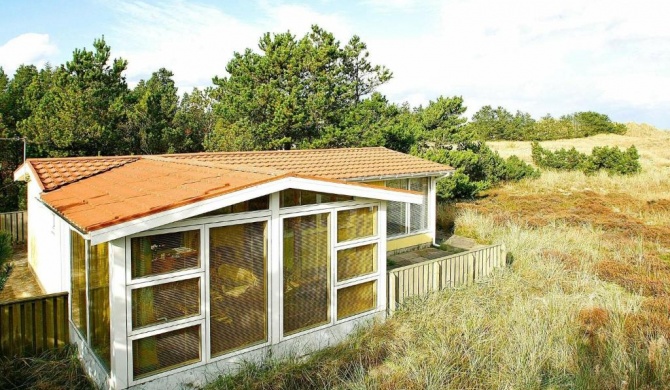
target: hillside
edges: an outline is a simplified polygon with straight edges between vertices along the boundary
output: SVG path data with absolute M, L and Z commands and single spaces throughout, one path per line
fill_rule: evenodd
M 637 146 L 642 156 L 643 172 L 634 177 L 587 176 L 578 172 L 544 172 L 540 179 L 524 181 L 493 190 L 478 201 L 456 204 L 455 231 L 483 242 L 505 242 L 513 257 L 513 264 L 479 285 L 438 293 L 405 308 L 385 322 L 363 330 L 340 345 L 317 353 L 305 359 L 271 360 L 261 366 L 247 365 L 238 376 L 221 378 L 211 383 L 209 388 L 353 388 L 408 389 L 515 388 L 657 389 L 670 387 L 670 221 L 670 136 L 644 126 L 631 125 L 625 136 L 605 136 L 542 143 L 547 147 L 575 146 L 586 151 L 597 145 Z M 503 142 L 492 145 L 503 154 L 518 154 L 530 159 L 529 143 Z

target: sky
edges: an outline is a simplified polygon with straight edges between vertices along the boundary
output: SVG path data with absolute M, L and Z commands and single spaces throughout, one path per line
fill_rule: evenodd
M 245 1 L 187 0 L 3 0 L 0 9 L 0 65 L 10 76 L 20 64 L 62 64 L 70 59 L 75 48 L 92 49 L 93 39 L 103 36 L 112 49 L 112 56 L 125 58 L 129 63 L 125 75 L 131 87 L 161 67 L 171 70 L 181 93 L 211 85 L 212 76 L 226 76 L 225 67 L 235 51 L 258 50 L 258 40 L 264 32 L 290 32 L 301 38 L 314 23 L 331 32 L 344 44 L 355 34 L 368 45 L 371 63 L 385 65 L 393 72 L 393 79 L 379 89 L 391 102 L 424 105 L 440 96 L 463 96 L 469 118 L 484 105 L 501 106 L 512 112 L 519 110 L 539 118 L 549 113 L 554 117 L 578 111 L 595 111 L 609 115 L 614 121 L 647 123 L 670 130 L 670 28 L 666 4 L 659 0 L 565 0 L 557 1 L 535 0 L 361 0 L 316 0 L 312 1 L 250 0 Z

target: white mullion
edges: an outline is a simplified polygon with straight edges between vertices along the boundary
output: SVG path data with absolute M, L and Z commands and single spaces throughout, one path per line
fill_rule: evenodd
M 328 250 L 330 251 L 330 279 L 328 288 L 329 288 L 331 297 L 330 304 L 330 324 L 334 324 L 337 317 L 337 290 L 336 286 L 337 280 L 337 249 L 334 247 L 337 242 L 337 233 L 338 229 L 337 214 L 337 210 L 332 210 L 330 216 L 331 220 L 329 224 L 330 231 L 329 232 L 329 246 Z
M 85 304 L 86 312 L 85 324 L 86 334 L 85 340 L 86 344 L 90 346 L 90 319 L 89 321 L 90 313 L 90 307 L 89 284 L 89 274 L 90 270 L 89 266 L 90 248 L 90 240 L 84 240 L 85 244 L 85 292 L 86 300 Z
M 383 309 L 386 313 L 386 301 L 387 303 L 386 294 L 387 288 L 386 286 L 388 277 L 387 276 L 386 251 L 388 239 L 386 237 L 387 215 L 387 201 L 381 201 L 378 210 L 378 230 L 380 238 L 378 244 L 378 255 L 377 259 L 378 263 L 378 271 L 380 276 L 377 282 L 377 309 Z
M 283 311 L 283 279 L 282 275 L 283 259 L 282 251 L 283 247 L 283 232 L 282 225 L 283 219 L 279 214 L 279 193 L 276 192 L 270 195 L 270 205 L 271 217 L 269 223 L 268 280 L 268 299 L 270 310 L 268 314 L 268 327 L 269 325 L 268 342 L 271 344 L 279 343 L 282 337 L 283 321 L 282 315 Z
M 201 235 L 201 259 L 204 270 L 202 274 L 201 291 L 201 315 L 204 315 L 204 323 L 201 328 L 201 346 L 202 350 L 201 353 L 202 361 L 207 362 L 211 359 L 210 352 L 211 352 L 210 345 L 211 340 L 210 329 L 211 310 L 210 283 L 210 271 L 209 266 L 210 262 L 209 249 L 209 228 L 203 228 Z

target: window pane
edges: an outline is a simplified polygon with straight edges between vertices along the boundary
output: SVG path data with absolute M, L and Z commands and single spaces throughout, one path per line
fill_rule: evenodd
M 87 338 L 87 330 L 86 321 L 87 313 L 86 284 L 85 249 L 86 243 L 83 237 L 76 232 L 71 231 L 71 290 L 72 294 L 71 299 L 71 318 L 73 323 L 85 338 Z
M 330 255 L 329 232 L 329 213 L 318 214 L 285 219 L 283 223 L 283 290 L 284 294 L 283 303 L 283 331 L 285 335 L 298 332 L 330 322 Z
M 201 335 L 200 326 L 198 325 L 136 340 L 133 340 L 133 379 L 137 380 L 144 377 L 177 368 L 186 365 L 201 361 Z
M 200 314 L 200 293 L 199 278 L 195 278 L 185 280 L 140 288 L 132 290 L 132 323 L 133 329 L 139 328 L 151 325 L 160 324 L 175 320 Z
M 337 292 L 337 300 L 338 320 L 341 319 L 368 311 L 372 310 L 377 307 L 376 280 L 340 289 Z
M 269 195 L 256 198 L 229 206 L 218 209 L 192 218 L 197 218 L 209 216 L 224 215 L 235 213 L 265 210 L 269 209 Z
M 376 272 L 377 268 L 377 244 L 371 244 L 358 247 L 341 250 L 337 252 L 337 282 L 368 274 Z
M 406 234 L 407 230 L 406 223 L 406 203 L 391 201 L 387 202 L 387 236 L 395 236 L 399 235 Z
M 310 191 L 293 189 L 288 189 L 280 192 L 280 207 L 288 207 L 301 206 L 326 203 L 339 202 L 353 200 L 352 196 L 323 193 L 319 193 Z
M 170 233 L 135 238 L 131 239 L 132 278 L 136 278 L 173 272 L 190 268 L 195 268 L 199 267 L 200 261 L 199 253 L 200 245 L 200 230 L 191 231 Z
M 417 179 L 411 179 L 409 183 L 410 190 L 424 193 L 422 204 L 410 204 L 410 233 L 426 230 L 427 228 L 427 210 L 428 178 L 421 178 Z
M 90 313 L 89 317 L 90 339 L 90 344 L 94 352 L 109 371 L 110 367 L 110 332 L 109 289 L 109 267 L 108 242 L 90 247 L 89 270 L 89 304 Z
M 337 215 L 338 225 L 337 240 L 340 242 L 373 236 L 377 235 L 377 207 L 366 207 L 350 210 L 338 211 Z
M 267 221 L 259 222 L 212 228 L 209 235 L 210 265 L 210 310 L 211 354 L 214 356 L 238 349 L 267 341 Z

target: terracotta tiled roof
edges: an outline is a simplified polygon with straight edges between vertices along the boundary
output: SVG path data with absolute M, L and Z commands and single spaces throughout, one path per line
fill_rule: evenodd
M 285 176 L 295 176 L 323 180 L 341 181 L 366 179 L 371 180 L 402 176 L 425 175 L 440 175 L 451 171 L 450 167 L 382 148 L 358 148 L 352 149 L 308 150 L 260 152 L 204 153 L 174 155 L 39 159 L 28 159 L 28 167 L 34 171 L 37 181 L 44 190 L 41 196 L 43 202 L 83 231 L 92 231 L 231 192 L 258 185 Z
M 29 162 L 34 170 L 40 185 L 45 191 L 50 191 L 62 186 L 109 170 L 138 160 L 137 156 L 129 157 L 95 157 L 73 158 L 30 159 Z
M 185 162 L 173 162 L 144 158 L 109 171 L 42 194 L 43 201 L 83 231 L 95 230 L 220 195 L 273 179 L 275 175 L 196 165 Z
M 346 180 L 383 178 L 424 174 L 445 174 L 453 169 L 447 166 L 381 147 L 364 148 L 318 149 L 279 151 L 229 152 L 183 154 L 165 155 L 171 158 L 218 162 L 234 165 L 241 164 L 259 167 L 266 167 L 313 176 Z

